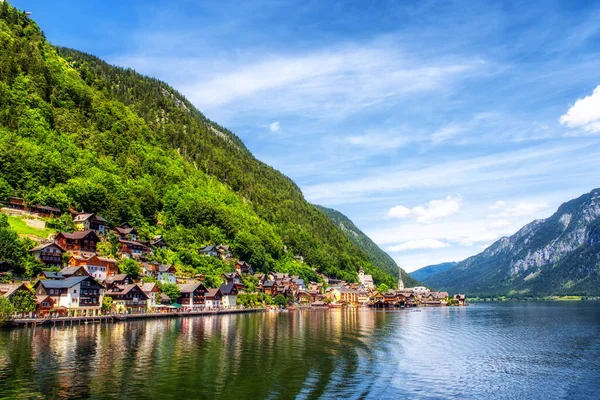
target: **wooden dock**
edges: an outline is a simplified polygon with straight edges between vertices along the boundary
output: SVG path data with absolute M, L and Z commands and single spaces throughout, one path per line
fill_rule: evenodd
M 119 322 L 143 319 L 185 318 L 189 317 L 218 315 L 235 314 L 252 313 L 265 311 L 265 308 L 248 308 L 244 309 L 231 309 L 209 310 L 184 312 L 184 311 L 161 313 L 127 314 L 115 314 L 96 316 L 64 317 L 43 318 L 35 319 L 15 319 L 11 321 L 13 326 L 27 327 L 40 326 L 54 326 L 58 327 L 88 324 L 116 323 Z

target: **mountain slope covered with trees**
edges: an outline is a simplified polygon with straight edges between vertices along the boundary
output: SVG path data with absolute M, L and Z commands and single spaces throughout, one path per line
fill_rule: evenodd
M 600 295 L 600 189 L 596 189 L 575 199 L 562 204 L 552 216 L 543 220 L 536 220 L 525 226 L 511 237 L 503 237 L 482 252 L 459 263 L 453 268 L 424 280 L 426 284 L 439 289 L 476 295 L 540 296 L 549 295 Z
M 26 202 L 96 212 L 115 225 L 125 222 L 138 226 L 146 239 L 160 233 L 169 245 L 169 250 L 157 255 L 160 261 L 171 262 L 182 268 L 209 273 L 226 267 L 222 265 L 209 265 L 196 251 L 205 244 L 231 243 L 236 255 L 249 261 L 259 269 L 298 273 L 308 279 L 316 279 L 313 267 L 329 276 L 356 281 L 358 268 L 363 266 L 381 282 L 395 283 L 394 275 L 378 270 L 363 251 L 354 244 L 317 208 L 305 201 L 299 188 L 290 179 L 253 157 L 237 136 L 203 116 L 190 102 L 166 84 L 130 70 L 111 66 L 95 57 L 72 50 L 53 47 L 30 17 L 3 2 L 0 6 L 0 199 L 15 195 L 24 197 Z M 294 261 L 294 255 L 303 255 L 305 264 Z
M 393 275 L 398 276 L 398 267 L 397 263 L 354 224 L 347 216 L 336 210 L 317 205 L 316 207 L 321 210 L 324 214 L 334 222 L 337 226 L 348 238 L 352 242 L 367 254 L 372 263 L 381 270 Z M 413 287 L 421 285 L 421 283 L 402 269 L 402 277 L 405 287 Z M 378 278 L 376 274 L 374 278 Z
M 447 262 L 444 263 L 426 266 L 410 273 L 410 276 L 418 280 L 423 281 L 452 268 L 458 263 L 454 262 Z

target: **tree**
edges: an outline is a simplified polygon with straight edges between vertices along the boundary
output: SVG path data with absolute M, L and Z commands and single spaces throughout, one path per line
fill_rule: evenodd
M 127 274 L 133 279 L 138 279 L 140 272 L 140 265 L 134 260 L 130 258 L 125 258 L 120 261 L 118 266 L 120 273 Z
M 70 214 L 65 213 L 59 217 L 50 219 L 47 223 L 47 227 L 52 229 L 57 232 L 74 232 L 76 229 L 73 219 Z
M 102 305 L 102 310 L 106 312 L 109 312 L 111 309 L 113 301 L 112 297 L 108 296 L 104 296 L 103 298 Z
M 15 231 L 10 226 L 8 222 L 8 218 L 5 214 L 0 214 L 0 260 L 10 260 L 18 272 L 24 272 L 23 262 L 27 255 L 25 247 Z
M 33 312 L 37 309 L 37 303 L 36 298 L 34 294 L 28 290 L 18 290 L 9 298 L 14 308 L 15 312 L 23 314 Z
M 0 326 L 7 324 L 12 318 L 15 312 L 14 307 L 11 302 L 7 298 L 3 297 L 0 297 Z
M 274 304 L 280 307 L 282 306 L 286 306 L 288 303 L 287 304 L 287 299 L 281 294 L 277 294 L 273 300 Z
M 380 293 L 384 293 L 388 291 L 389 289 L 389 288 L 384 282 L 377 287 L 377 289 Z
M 173 283 L 164 283 L 166 284 L 161 285 L 160 290 L 161 288 L 162 293 L 169 297 L 170 301 L 173 303 L 177 301 L 181 294 L 180 290 L 177 284 Z

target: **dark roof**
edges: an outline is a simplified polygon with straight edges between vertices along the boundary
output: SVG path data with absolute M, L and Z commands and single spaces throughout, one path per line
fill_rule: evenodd
M 60 232 L 57 236 L 61 235 L 68 239 L 77 240 L 83 239 L 84 238 L 91 234 L 93 234 L 98 241 L 100 240 L 94 231 L 90 230 L 85 230 L 83 231 L 76 231 L 72 233 L 64 232 Z
M 230 283 L 223 283 L 219 288 L 223 295 L 230 295 L 235 289 L 235 284 L 232 282 L 228 282 Z
M 107 220 L 100 216 L 93 213 L 83 213 L 76 215 L 74 219 L 75 222 L 85 221 L 93 217 L 96 221 L 101 222 L 107 222 Z
M 217 293 L 220 293 L 220 289 L 218 288 L 209 288 L 208 290 L 207 288 L 206 298 L 214 298 Z
M 293 279 L 293 281 L 296 285 L 300 285 L 304 286 L 305 285 L 305 281 L 302 279 Z
M 211 246 L 207 245 L 199 250 L 201 252 L 207 252 L 216 251 L 216 247 L 215 246 Z
M 47 206 L 38 204 L 31 206 L 31 208 L 37 208 L 35 209 L 45 210 L 51 212 L 60 213 L 61 211 L 61 209 L 56 207 Z
M 137 233 L 136 229 L 133 227 L 117 227 L 113 229 L 119 233 L 119 234 L 124 235 L 130 234 L 133 232 Z
M 262 286 L 265 287 L 271 287 L 275 285 L 275 282 L 273 281 L 266 281 L 262 283 Z
M 141 294 L 142 292 L 146 298 L 148 298 L 144 291 L 136 284 L 128 284 L 124 285 L 116 285 L 111 288 L 111 291 L 105 293 L 108 295 L 116 295 L 120 296 L 128 294 L 131 291 L 136 288 L 140 290 Z
M 46 288 L 60 289 L 61 288 L 70 288 L 78 284 L 83 281 L 88 279 L 92 280 L 96 282 L 94 279 L 89 276 L 75 276 L 64 279 L 56 280 L 41 280 L 37 282 Z
M 65 278 L 62 274 L 61 272 L 46 271 L 42 271 L 42 274 L 45 278 L 50 279 L 63 279 Z
M 186 284 L 178 284 L 181 293 L 191 293 L 195 291 L 200 288 L 206 290 L 206 289 L 203 284 L 199 283 L 190 283 Z
M 79 271 L 81 269 L 83 269 L 87 276 L 89 274 L 85 269 L 83 266 L 72 266 L 70 267 L 66 267 L 61 270 L 61 274 L 66 277 L 73 275 Z
M 30 252 L 34 252 L 37 251 L 42 250 L 48 247 L 55 246 L 61 250 L 63 253 L 64 251 L 60 246 L 55 243 L 51 242 L 47 242 L 39 245 L 31 249 Z

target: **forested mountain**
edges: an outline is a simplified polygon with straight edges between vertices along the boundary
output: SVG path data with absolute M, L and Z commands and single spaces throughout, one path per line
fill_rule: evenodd
M 395 283 L 393 276 L 374 267 L 365 253 L 355 245 L 317 208 L 305 201 L 300 190 L 290 179 L 253 157 L 237 136 L 205 117 L 184 97 L 166 84 L 130 70 L 111 66 L 95 57 L 72 50 L 54 47 L 48 43 L 38 27 L 29 17 L 3 2 L 0 6 L 0 197 L 21 196 L 28 202 L 100 213 L 114 226 L 124 222 L 138 226 L 146 238 L 162 233 L 171 250 L 157 255 L 162 261 L 175 263 L 178 267 L 210 273 L 226 266 L 205 265 L 207 261 L 196 254 L 203 244 L 231 243 L 237 256 L 249 261 L 261 270 L 292 270 L 314 280 L 312 266 L 327 275 L 354 281 L 361 265 L 381 282 Z M 304 256 L 305 265 L 293 260 L 296 254 Z
M 469 294 L 505 294 L 515 296 L 561 295 L 600 295 L 600 189 L 596 189 L 561 205 L 555 214 L 546 219 L 534 221 L 524 227 L 511 237 L 503 237 L 481 253 L 457 264 L 454 268 L 425 280 L 425 283 L 433 287 L 454 292 L 465 292 Z
M 321 206 L 317 205 L 315 206 L 322 211 L 351 241 L 367 254 L 373 264 L 381 270 L 393 275 L 398 276 L 398 265 L 389 255 L 380 248 L 347 217 L 339 211 Z M 403 270 L 402 271 L 402 276 L 405 287 L 413 287 L 421 285 L 421 283 Z
M 410 276 L 418 280 L 423 281 L 432 277 L 433 276 L 448 270 L 454 267 L 458 263 L 454 262 L 448 262 L 439 264 L 426 266 L 410 273 Z

